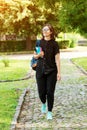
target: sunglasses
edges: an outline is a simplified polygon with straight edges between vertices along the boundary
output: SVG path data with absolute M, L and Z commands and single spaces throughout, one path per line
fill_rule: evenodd
M 43 28 L 42 31 L 47 31 L 51 29 L 48 28 Z

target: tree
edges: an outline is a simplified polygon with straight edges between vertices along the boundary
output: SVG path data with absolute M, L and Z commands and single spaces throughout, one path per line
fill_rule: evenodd
M 46 23 L 52 23 L 54 26 L 56 30 L 60 31 L 60 28 L 58 22 L 58 17 L 56 17 L 56 9 L 58 9 L 58 5 L 57 7 L 58 1 L 56 3 L 56 0 L 54 2 L 51 0 L 52 1 L 44 0 L 46 1 L 38 0 L 8 0 L 2 0 L 1 2 L 0 0 L 1 9 L 0 14 L 2 17 L 0 22 L 3 24 L 2 29 L 1 28 L 2 33 L 16 33 L 16 35 L 24 35 L 29 43 L 30 43 L 30 39 L 31 35 L 35 34 L 36 36 L 41 30 L 42 26 Z M 26 44 L 29 45 L 27 48 L 31 48 L 31 44 Z
M 44 19 L 42 15 L 41 16 L 41 11 L 37 5 L 37 4 L 36 0 L 31 1 L 27 0 L 26 1 L 24 0 L 20 1 L 20 0 L 4 0 L 0 1 L 0 16 L 2 16 L 0 20 L 0 22 L 2 25 L 2 27 L 0 29 L 2 33 L 16 33 L 18 35 L 24 35 L 26 38 L 28 43 L 32 42 L 30 38 L 32 34 L 33 34 L 37 35 L 36 34 L 39 29 L 41 27 L 37 25 L 41 25 L 41 22 L 42 24 Z M 26 44 L 28 45 L 28 49 L 30 48 L 31 50 L 31 44 Z
M 2 0 L 0 1 L 0 32 L 3 33 L 7 31 L 7 25 L 8 25 L 7 19 L 6 18 L 7 18 L 9 13 L 6 13 L 9 12 L 9 5 Z M 7 12 L 6 11 L 7 11 Z
M 87 1 L 81 0 L 69 0 L 71 1 L 66 0 L 62 0 L 61 3 L 60 9 L 59 12 L 59 23 L 61 27 L 64 31 L 71 31 L 73 30 L 78 32 L 87 37 Z
M 35 6 L 33 2 L 28 0 L 24 1 L 26 0 L 19 1 L 21 0 L 11 0 L 9 1 L 4 1 L 3 4 L 1 4 L 2 9 L 0 15 L 4 16 L 3 17 L 3 19 L 1 19 L 1 22 L 4 18 L 4 23 L 3 24 L 6 29 L 7 27 L 7 32 L 12 33 L 10 32 L 15 32 L 19 34 L 25 34 L 25 35 L 29 34 L 30 31 L 32 35 L 33 32 L 34 34 L 36 30 L 35 29 L 37 28 L 33 28 L 36 26 L 37 22 L 37 18 L 42 16 L 39 14 L 41 13 L 37 6 Z M 4 8 L 4 13 L 3 11 Z M 7 5 L 7 9 L 6 7 Z
M 58 17 L 57 19 L 56 14 L 55 12 L 58 7 L 54 6 L 56 5 L 56 0 L 55 1 L 55 5 L 54 2 L 51 0 L 51 2 L 47 0 L 44 1 L 40 0 L 36 1 L 38 0 L 21 0 L 23 1 L 17 0 L 1 0 L 3 1 L 3 5 L 1 1 L 1 7 L 3 8 L 4 8 L 4 13 L 3 12 L 1 9 L 0 15 L 2 15 L 4 19 L 4 27 L 8 30 L 5 31 L 9 33 L 15 32 L 21 35 L 30 35 L 34 34 L 32 33 L 37 34 L 41 28 L 43 24 L 48 22 L 54 24 L 55 27 L 59 27 L 57 23 L 58 21 Z M 7 8 L 6 8 L 3 7 L 7 6 Z M 3 19 L 1 20 L 2 22 L 3 20 Z M 58 4 L 58 1 L 57 2 Z
M 65 0 L 43 0 L 21 0 L 0 0 L 0 31 L 2 32 L 6 32 L 10 33 L 15 32 L 16 34 L 25 35 L 25 36 L 39 33 L 43 24 L 48 23 L 49 23 L 53 24 L 55 28 L 58 33 L 61 31 L 70 31 L 74 30 L 79 32 L 84 35 L 86 34 L 87 30 L 87 8 L 87 1 L 81 0 L 69 0 L 71 1 Z
M 45 23 L 49 23 L 53 25 L 55 29 L 57 34 L 62 31 L 59 23 L 59 12 L 58 14 L 61 2 L 61 0 L 46 0 L 42 1 L 44 0 L 39 0 L 40 3 L 38 3 L 42 6 L 41 7 L 43 6 L 43 14 L 45 18 Z M 44 5 L 41 4 L 42 2 L 43 4 Z

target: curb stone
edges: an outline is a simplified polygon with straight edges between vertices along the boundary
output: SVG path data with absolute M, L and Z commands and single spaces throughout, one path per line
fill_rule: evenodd
M 24 100 L 24 98 L 27 92 L 29 92 L 29 88 L 28 88 L 24 89 L 24 90 L 20 97 L 18 102 L 18 106 L 16 107 L 16 111 L 12 122 L 11 125 L 10 130 L 15 130 L 18 118 L 20 114 L 21 110 Z

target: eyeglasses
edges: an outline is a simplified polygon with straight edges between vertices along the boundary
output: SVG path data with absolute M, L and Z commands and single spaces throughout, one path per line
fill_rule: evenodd
M 43 28 L 42 31 L 49 31 L 51 29 L 47 28 Z

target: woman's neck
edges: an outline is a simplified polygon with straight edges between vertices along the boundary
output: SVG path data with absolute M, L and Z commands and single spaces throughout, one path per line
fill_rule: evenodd
M 48 41 L 52 39 L 48 36 L 49 37 L 44 37 L 44 40 Z

